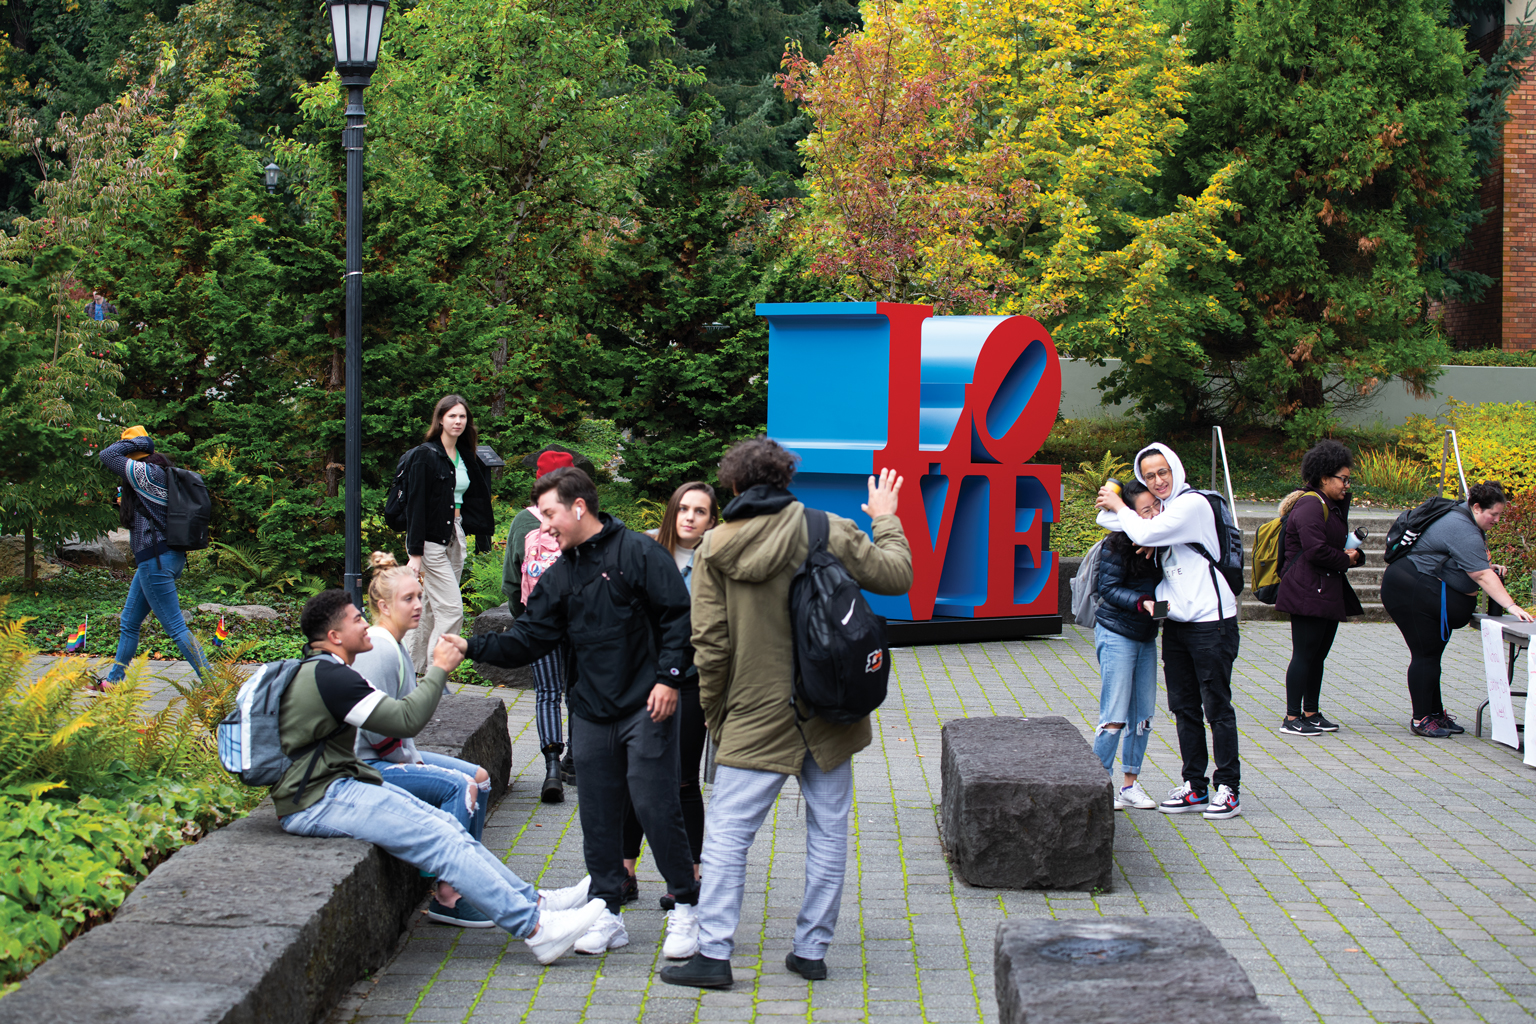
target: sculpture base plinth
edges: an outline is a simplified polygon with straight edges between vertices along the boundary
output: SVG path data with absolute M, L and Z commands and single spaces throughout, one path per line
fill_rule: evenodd
M 888 620 L 887 627 L 889 643 L 893 647 L 925 646 L 1023 639 L 1031 636 L 1058 635 L 1062 633 L 1062 617 L 1058 615 L 1041 615 L 985 618 L 935 617 L 929 620 Z

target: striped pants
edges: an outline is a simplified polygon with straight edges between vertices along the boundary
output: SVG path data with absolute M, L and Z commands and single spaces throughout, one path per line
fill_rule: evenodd
M 719 765 L 706 813 L 707 827 L 702 854 L 699 907 L 700 953 L 714 959 L 729 959 L 734 949 L 734 934 L 739 923 L 748 853 L 757 833 L 789 775 Z M 808 753 L 798 778 L 807 822 L 804 894 L 793 941 L 793 953 L 805 959 L 824 960 L 839 914 L 847 857 L 849 817 L 853 794 L 851 759 L 830 772 L 823 772 Z
M 558 646 L 547 655 L 532 663 L 531 670 L 534 679 L 536 723 L 541 750 L 547 753 L 553 748 L 563 748 L 562 735 L 562 699 L 566 688 L 567 674 L 568 641 L 562 640 Z

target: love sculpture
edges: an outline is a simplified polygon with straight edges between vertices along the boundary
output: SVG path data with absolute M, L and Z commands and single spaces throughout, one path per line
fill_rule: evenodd
M 770 324 L 768 434 L 802 458 L 792 489 L 806 503 L 862 522 L 869 475 L 887 466 L 906 479 L 899 513 L 914 560 L 914 583 L 905 597 L 866 595 L 874 611 L 889 618 L 891 643 L 915 644 L 997 639 L 1060 631 L 1055 557 L 1050 550 L 1050 525 L 1059 519 L 1060 466 L 1028 464 L 1051 430 L 1060 404 L 1061 370 L 1053 340 L 1039 322 L 1024 316 L 933 316 L 932 306 L 875 303 L 763 303 L 756 309 Z

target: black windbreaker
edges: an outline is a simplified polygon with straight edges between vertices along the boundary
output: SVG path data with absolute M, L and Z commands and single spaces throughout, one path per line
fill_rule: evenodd
M 407 554 L 413 556 L 422 555 L 424 540 L 446 545 L 453 537 L 453 497 L 455 482 L 455 468 L 440 441 L 428 441 L 419 446 L 409 465 L 407 480 Z M 469 479 L 469 486 L 463 497 L 461 513 L 465 535 L 475 537 L 477 554 L 490 549 L 490 535 L 496 530 L 486 469 L 475 451 L 460 451 Z
M 528 664 L 549 653 L 564 636 L 571 640 L 571 673 L 575 684 L 568 697 L 572 712 L 592 723 L 617 722 L 643 707 L 657 682 L 679 688 L 698 683 L 686 676 L 692 660 L 689 593 L 670 553 L 653 539 L 630 530 L 606 513 L 599 513 L 604 528 L 592 538 L 564 552 L 544 574 L 532 592 L 526 610 L 506 633 L 477 635 L 469 640 L 468 658 L 508 668 Z

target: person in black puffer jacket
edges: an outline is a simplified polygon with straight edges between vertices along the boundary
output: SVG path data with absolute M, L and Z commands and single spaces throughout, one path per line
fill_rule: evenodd
M 1115 787 L 1115 810 L 1128 806 L 1151 810 L 1158 805 L 1141 788 L 1138 781 L 1157 696 L 1157 622 L 1152 617 L 1155 589 L 1162 575 L 1155 559 L 1140 553 L 1124 533 L 1112 533 L 1103 543 L 1099 558 L 1096 589 L 1102 600 L 1097 608 L 1094 640 L 1102 678 L 1100 719 L 1093 746 L 1107 772 L 1112 770 L 1116 749 L 1123 743 L 1121 758 L 1125 785 Z M 1152 518 L 1161 510 L 1156 498 L 1142 483 L 1133 480 L 1123 486 L 1122 497 L 1142 518 Z

